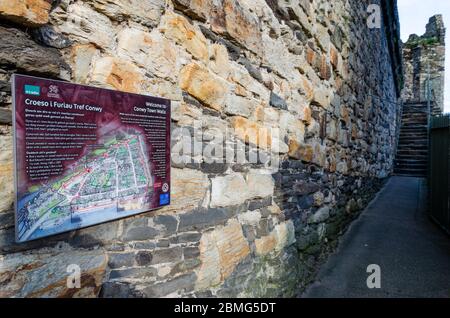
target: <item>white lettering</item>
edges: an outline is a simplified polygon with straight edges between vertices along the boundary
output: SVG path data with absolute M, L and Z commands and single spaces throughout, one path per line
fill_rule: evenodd
M 141 112 L 146 113 L 147 111 L 147 109 L 138 107 L 134 107 L 134 111 L 137 112 Z
M 86 106 L 86 110 L 91 111 L 98 112 L 102 112 L 102 108 L 100 107 L 96 107 L 88 105 Z
M 25 104 L 31 106 L 35 106 L 48 107 L 49 105 L 50 104 L 46 101 L 39 101 L 28 99 L 26 99 L 25 102 Z

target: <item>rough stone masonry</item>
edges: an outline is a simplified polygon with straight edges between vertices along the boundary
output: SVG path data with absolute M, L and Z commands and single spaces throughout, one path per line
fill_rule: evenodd
M 426 26 L 426 32 L 421 36 L 414 34 L 410 35 L 408 41 L 403 44 L 403 51 L 405 70 L 405 86 L 402 95 L 403 99 L 407 102 L 426 102 L 429 97 L 433 104 L 432 112 L 435 116 L 443 113 L 444 109 L 445 65 L 445 38 L 446 30 L 444 24 L 442 15 L 435 15 L 429 19 L 429 23 Z M 430 82 L 430 88 L 428 91 L 428 82 Z
M 398 101 L 402 82 L 396 1 L 326 0 L 51 0 L 0 0 L 0 297 L 158 297 L 171 296 L 212 297 L 216 296 L 283 297 L 295 296 L 313 279 L 319 265 L 335 246 L 339 236 L 378 190 L 392 170 L 399 112 Z M 10 75 L 17 72 L 172 99 L 173 149 L 181 144 L 190 150 L 172 163 L 172 205 L 164 209 L 20 245 L 14 243 L 13 184 L 13 149 Z M 249 154 L 257 152 L 280 159 L 278 169 L 268 169 L 263 155 L 255 162 L 221 160 L 229 150 L 238 148 Z M 73 263 L 81 267 L 81 289 L 67 288 L 67 267 Z M 223 153 L 206 153 L 205 146 L 217 132 L 224 132 Z M 368 28 L 369 4 L 380 4 L 381 28 Z M 248 137 L 244 130 L 256 132 Z

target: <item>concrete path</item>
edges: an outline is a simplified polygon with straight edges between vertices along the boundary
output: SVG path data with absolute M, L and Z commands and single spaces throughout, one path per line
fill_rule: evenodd
M 450 297 L 450 237 L 446 234 L 427 217 L 425 209 L 425 196 L 426 192 L 423 179 L 403 177 L 392 177 L 375 199 L 352 225 L 341 240 L 338 250 L 329 259 L 320 271 L 316 282 L 307 289 L 301 297 Z M 366 282 L 369 275 L 366 271 L 369 264 L 378 264 L 381 269 L 381 289 L 368 289 Z

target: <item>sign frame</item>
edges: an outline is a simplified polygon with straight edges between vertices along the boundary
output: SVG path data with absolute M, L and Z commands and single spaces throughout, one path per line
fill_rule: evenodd
M 126 92 L 87 85 L 83 85 L 64 81 L 14 73 L 11 77 L 13 136 L 14 186 L 14 205 L 15 239 L 16 243 L 22 243 L 33 241 L 60 234 L 74 231 L 126 218 L 160 209 L 171 204 L 171 154 L 170 150 L 171 142 L 171 101 L 168 99 L 145 95 Z M 33 231 L 27 239 L 21 239 L 19 232 L 19 226 L 21 225 L 19 221 L 19 201 L 24 199 L 19 190 L 21 178 L 19 174 L 20 165 L 18 160 L 24 160 L 25 153 L 19 154 L 18 133 L 19 126 L 17 122 L 18 118 L 18 90 L 17 81 L 29 79 L 31 82 L 42 81 L 43 85 L 54 84 L 66 87 L 83 90 L 95 91 L 106 94 L 110 94 L 112 97 L 121 95 L 129 97 L 130 100 L 143 100 L 148 101 L 151 106 L 160 105 L 164 105 L 165 117 L 165 162 L 164 169 L 166 177 L 156 183 L 157 178 L 153 175 L 154 161 L 151 157 L 153 153 L 154 144 L 148 138 L 148 134 L 138 134 L 137 131 L 146 129 L 136 129 L 137 136 L 130 137 L 131 141 L 127 140 L 126 142 L 130 156 L 130 161 L 133 165 L 133 171 L 136 189 L 139 189 L 136 179 L 136 169 L 133 160 L 138 160 L 131 153 L 129 144 L 139 142 L 139 146 L 135 146 L 142 155 L 139 161 L 144 166 L 143 170 L 148 177 L 145 181 L 152 182 L 145 187 L 147 192 L 143 192 L 140 199 L 143 203 L 150 205 L 132 212 L 127 211 L 124 215 L 119 215 L 101 220 L 97 222 L 88 222 L 88 224 L 76 226 L 52 233 L 43 235 L 32 236 Z M 117 180 L 115 193 L 117 193 L 116 201 L 118 202 L 122 199 L 126 201 L 125 197 L 119 197 L 119 170 L 116 168 Z M 42 87 L 39 88 L 39 92 L 27 84 L 29 91 L 28 96 L 38 97 L 42 91 Z M 114 108 L 115 106 L 109 105 L 111 113 L 116 114 L 118 121 L 122 123 L 121 113 Z M 90 144 L 85 141 L 81 157 L 86 163 L 88 160 L 85 148 L 89 148 Z M 136 124 L 125 124 L 121 128 L 131 131 L 135 131 Z M 67 173 L 68 169 L 64 168 L 60 175 L 48 179 L 51 180 L 62 177 Z M 155 204 L 157 193 L 161 196 L 164 195 L 164 200 L 159 198 L 159 204 Z M 20 108 L 25 112 L 26 106 L 21 104 Z M 26 145 L 26 140 L 25 136 L 21 142 Z M 145 168 L 145 159 L 148 159 L 147 165 L 148 169 Z M 153 187 L 153 192 L 149 195 L 150 187 Z M 22 100 L 25 93 L 25 86 L 22 93 Z M 71 209 L 70 216 L 72 222 L 73 213 Z M 157 185 L 162 189 L 155 191 Z M 92 213 L 101 213 L 94 209 Z M 23 122 L 25 123 L 25 116 L 22 115 Z M 101 135 L 97 140 L 105 137 Z M 118 208 L 116 213 L 122 212 Z M 137 197 L 129 194 L 128 197 Z M 113 139 L 119 140 L 117 136 Z M 116 161 L 116 167 L 120 167 L 119 166 Z M 117 153 L 114 159 L 117 160 Z M 103 105 L 102 101 L 99 105 Z M 25 130 L 25 126 L 21 128 Z M 26 146 L 24 148 L 26 153 Z

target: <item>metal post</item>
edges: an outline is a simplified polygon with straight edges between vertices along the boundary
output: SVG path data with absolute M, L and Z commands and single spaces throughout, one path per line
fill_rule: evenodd
M 427 79 L 427 101 L 428 115 L 428 119 L 427 123 L 428 127 L 428 132 L 430 129 L 431 109 L 431 73 L 430 64 L 428 61 L 428 67 L 427 74 L 428 72 Z
M 431 75 L 430 62 L 428 62 L 427 73 L 428 71 L 427 80 L 427 108 L 428 112 L 427 117 L 427 128 L 428 150 L 428 167 L 427 172 L 428 186 L 430 186 L 431 170 L 431 163 L 432 165 L 431 156 Z
M 395 152 L 394 159 L 393 170 L 395 170 L 396 166 L 396 160 L 398 152 L 399 144 L 400 140 L 399 140 L 401 132 L 402 124 L 403 113 L 403 109 L 404 105 L 403 100 L 399 100 L 401 101 L 395 105 L 398 107 L 400 107 L 400 109 L 398 113 L 397 112 L 398 116 L 396 126 L 396 137 Z

